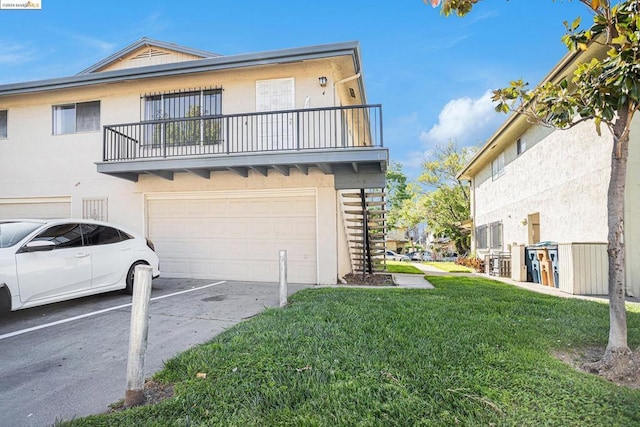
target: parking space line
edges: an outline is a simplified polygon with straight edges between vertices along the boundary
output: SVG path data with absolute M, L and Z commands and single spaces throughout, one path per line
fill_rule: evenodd
M 69 318 L 33 327 L 24 329 L 1 335 L 0 336 L 0 340 L 1 340 L 35 331 L 85 318 L 93 316 L 111 311 L 118 310 L 123 308 L 130 307 L 132 303 L 125 304 L 76 316 Z M 165 295 L 158 296 L 150 299 L 150 301 L 154 301 L 191 292 L 204 289 L 226 283 L 226 281 L 221 281 L 215 283 L 185 290 Z

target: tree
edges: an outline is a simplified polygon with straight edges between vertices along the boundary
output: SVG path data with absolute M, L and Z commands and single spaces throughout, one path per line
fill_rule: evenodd
M 392 162 L 386 173 L 386 179 L 387 209 L 388 213 L 387 220 L 389 227 L 394 228 L 401 224 L 400 219 L 402 207 L 406 199 L 407 201 L 411 196 L 407 189 L 407 178 L 402 169 L 402 165 L 398 163 Z
M 562 39 L 571 51 L 597 51 L 600 47 L 606 54 L 600 55 L 596 53 L 588 62 L 579 63 L 571 81 L 548 82 L 531 90 L 520 80 L 511 82 L 510 87 L 494 91 L 493 100 L 497 102 L 496 111 L 523 113 L 536 122 L 560 129 L 566 129 L 588 120 L 593 121 L 596 133 L 600 134 L 602 125 L 606 126 L 613 137 L 611 157 L 611 175 L 608 190 L 608 236 L 610 323 L 609 339 L 604 357 L 595 368 L 599 370 L 617 370 L 632 355 L 627 342 L 627 329 L 625 305 L 625 287 L 624 200 L 628 152 L 632 119 L 640 107 L 640 0 L 622 0 L 613 5 L 610 0 L 577 0 L 594 12 L 593 23 L 588 29 L 580 29 L 579 18 L 570 24 L 564 22 L 568 32 Z M 479 0 L 443 0 L 441 13 L 448 15 L 454 12 L 460 16 L 467 14 Z M 441 0 L 428 0 L 435 7 L 441 4 Z
M 408 227 L 412 227 L 421 222 L 426 222 L 428 228 L 436 234 L 449 238 L 455 243 L 458 253 L 466 253 L 469 249 L 468 235 L 463 234 L 459 226 L 461 222 L 469 218 L 470 213 L 469 200 L 469 187 L 456 180 L 456 175 L 471 157 L 474 151 L 470 148 L 458 148 L 456 142 L 450 142 L 445 147 L 436 147 L 430 158 L 423 163 L 423 171 L 416 183 L 410 183 L 406 188 L 409 197 L 404 200 L 398 216 L 398 221 Z
M 424 193 L 419 203 L 424 214 L 429 228 L 437 235 L 441 235 L 450 238 L 455 243 L 458 253 L 466 253 L 469 249 L 469 236 L 462 232 L 460 228 L 461 222 L 467 220 L 470 216 L 469 186 L 460 182 L 455 178 L 458 173 L 470 159 L 475 150 L 467 147 L 459 148 L 455 142 L 451 141 L 444 147 L 436 146 L 431 159 L 423 164 L 424 171 L 418 179 L 419 182 L 434 190 Z

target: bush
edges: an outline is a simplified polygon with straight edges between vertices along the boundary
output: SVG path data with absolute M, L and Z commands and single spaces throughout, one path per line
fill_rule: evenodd
M 484 272 L 484 262 L 482 259 L 475 257 L 460 257 L 456 259 L 455 263 L 463 266 L 471 268 L 478 272 Z

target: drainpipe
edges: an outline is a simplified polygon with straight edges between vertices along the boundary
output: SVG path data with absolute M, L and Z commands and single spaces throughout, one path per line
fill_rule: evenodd
M 336 97 L 336 90 L 337 90 L 336 86 L 340 84 L 342 84 L 361 77 L 361 72 L 360 74 L 359 72 L 354 75 L 347 77 L 333 83 L 333 104 L 335 107 L 336 103 L 335 104 Z

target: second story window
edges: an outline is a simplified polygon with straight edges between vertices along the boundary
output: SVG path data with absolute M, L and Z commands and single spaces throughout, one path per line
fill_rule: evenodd
M 145 143 L 152 146 L 165 146 L 214 144 L 221 141 L 221 131 L 222 119 L 210 116 L 219 116 L 222 112 L 222 89 L 217 88 L 191 91 L 146 95 L 142 97 L 145 121 L 153 121 L 153 123 L 145 126 Z
M 520 155 L 526 151 L 527 147 L 526 141 L 519 138 L 516 143 L 517 153 L 517 155 Z
M 503 175 L 504 173 L 505 162 L 504 157 L 504 152 L 502 152 L 497 158 L 492 161 L 492 176 L 494 180 Z
M 8 125 L 7 120 L 8 117 L 7 110 L 0 110 L 0 139 L 6 139 L 7 137 L 7 129 Z
M 78 103 L 53 106 L 53 135 L 68 134 L 82 132 L 95 131 L 100 129 L 100 101 L 94 101 L 90 102 Z
M 157 120 L 187 118 L 192 117 L 210 116 L 222 114 L 222 89 L 207 89 L 201 90 L 159 94 L 147 95 L 143 96 L 144 104 L 144 120 Z

